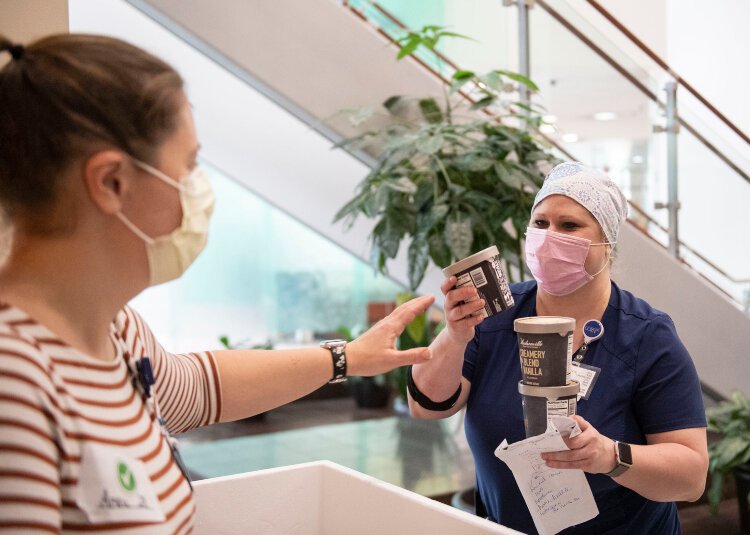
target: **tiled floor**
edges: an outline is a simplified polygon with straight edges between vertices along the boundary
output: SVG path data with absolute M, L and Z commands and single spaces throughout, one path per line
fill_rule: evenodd
M 474 482 L 474 466 L 463 432 L 463 421 L 459 415 L 445 421 L 421 421 L 397 414 L 391 409 L 359 409 L 349 397 L 296 402 L 267 413 L 264 418 L 216 425 L 191 431 L 181 436 L 182 451 L 186 462 L 196 478 L 214 477 L 323 459 L 329 460 L 421 494 L 446 501 L 454 491 L 472 486 Z M 718 516 L 711 516 L 706 505 L 680 507 L 680 516 L 684 535 L 701 535 L 709 533 L 740 535 L 736 499 L 723 501 Z

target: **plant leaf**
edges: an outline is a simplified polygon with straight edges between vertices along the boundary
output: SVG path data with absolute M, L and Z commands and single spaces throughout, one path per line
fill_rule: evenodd
M 390 188 L 396 191 L 408 194 L 413 194 L 417 192 L 417 185 L 411 180 L 407 176 L 402 176 L 395 180 L 390 180 L 385 182 L 385 186 Z
M 399 349 L 403 350 L 424 345 L 430 342 L 425 340 L 427 321 L 426 312 L 415 317 L 407 326 L 404 332 L 409 340 L 399 339 Z M 398 292 L 396 295 L 396 303 L 399 306 L 417 297 L 417 295 L 411 292 Z
M 421 112 L 426 121 L 431 124 L 440 124 L 443 120 L 443 113 L 434 98 L 425 98 L 418 101 Z
M 438 37 L 452 37 L 470 40 L 474 41 L 474 39 L 465 35 L 454 32 L 440 31 L 438 35 L 440 36 Z
M 481 172 L 486 171 L 492 167 L 494 163 L 493 159 L 481 156 L 477 157 L 467 158 L 466 166 L 470 171 Z
M 403 97 L 399 95 L 395 95 L 386 99 L 382 104 L 389 112 L 393 113 L 394 111 L 401 101 Z
M 467 81 L 476 75 L 475 74 L 474 71 L 466 70 L 457 70 L 452 77 L 453 80 L 463 82 Z
M 538 91 L 539 89 L 537 85 L 530 79 L 518 73 L 508 71 L 500 70 L 496 70 L 496 72 L 513 80 L 522 84 L 527 87 L 533 91 Z
M 454 216 L 448 218 L 445 224 L 445 239 L 453 259 L 458 260 L 467 257 L 470 253 L 473 240 L 473 232 L 470 219 L 457 212 Z
M 496 163 L 494 167 L 497 177 L 505 184 L 509 187 L 516 190 L 521 188 L 523 181 L 522 176 L 514 169 L 507 165 L 503 165 L 503 163 Z
M 428 249 L 426 241 L 417 234 L 412 241 L 408 250 L 408 276 L 411 290 L 416 291 L 423 279 L 429 260 Z M 421 337 L 414 337 L 415 341 L 421 339 Z
M 352 126 L 356 127 L 368 121 L 372 117 L 373 113 L 373 108 L 369 106 L 365 106 L 352 110 L 348 117 L 349 122 Z
M 427 137 L 420 138 L 417 142 L 416 146 L 419 151 L 424 154 L 431 155 L 439 152 L 443 145 L 444 141 L 442 134 L 438 133 Z
M 432 217 L 436 220 L 442 220 L 446 216 L 450 209 L 448 204 L 442 203 L 438 203 L 440 204 L 435 204 L 432 208 Z
M 397 55 L 397 60 L 400 60 L 407 56 L 412 54 L 418 47 L 419 45 L 423 43 L 420 37 L 414 34 L 412 34 L 406 38 L 406 42 L 400 49 Z
M 373 241 L 378 248 L 379 253 L 388 258 L 393 258 L 397 255 L 401 238 L 403 234 L 391 218 L 385 217 L 374 227 L 372 237 Z
M 718 506 L 721 500 L 723 494 L 724 480 L 724 474 L 720 472 L 711 474 L 710 485 L 707 495 L 710 506 L 710 511 L 712 515 L 716 515 L 718 512 Z
M 491 71 L 487 73 L 479 76 L 479 80 L 487 86 L 495 91 L 501 92 L 505 83 L 503 79 L 503 75 L 498 71 Z
M 362 204 L 362 212 L 369 217 L 374 217 L 380 213 L 384 209 L 388 199 L 388 192 L 387 188 L 378 188 L 372 193 L 365 198 Z
M 447 267 L 451 262 L 451 253 L 443 237 L 442 233 L 432 233 L 428 239 L 428 246 L 430 257 L 437 266 L 442 267 Z
M 481 109 L 486 107 L 494 103 L 496 99 L 496 96 L 488 95 L 475 102 L 471 105 L 470 109 L 475 110 Z

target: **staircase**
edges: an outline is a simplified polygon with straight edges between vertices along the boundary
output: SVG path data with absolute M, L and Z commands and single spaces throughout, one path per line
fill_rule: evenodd
M 359 257 L 369 259 L 367 237 L 373 225 L 361 219 L 349 232 L 331 223 L 332 216 L 348 199 L 371 162 L 366 155 L 353 156 L 330 149 L 331 144 L 349 133 L 342 123 L 335 130 L 324 124 L 340 109 L 381 102 L 393 94 L 439 95 L 442 83 L 427 63 L 414 60 L 395 62 L 395 49 L 385 28 L 378 28 L 353 9 L 333 0 L 250 2 L 242 0 L 128 0 L 131 8 L 108 1 L 90 2 L 89 8 L 100 12 L 99 30 L 120 36 L 128 25 L 117 23 L 125 17 L 139 18 L 141 25 L 165 27 L 173 35 L 169 39 L 143 34 L 122 36 L 157 52 L 178 67 L 187 83 L 203 145 L 203 155 L 208 161 L 270 202 Z M 660 217 L 639 217 L 623 229 L 614 277 L 618 283 L 671 315 L 708 391 L 724 396 L 737 387 L 747 391 L 750 374 L 750 320 L 735 299 L 714 280 L 669 254 L 657 230 Z M 436 294 L 443 277 L 437 268 L 429 270 L 420 291 Z M 407 280 L 405 253 L 390 266 L 390 275 L 403 283 Z M 187 44 L 201 53 L 186 61 L 183 50 Z M 265 172 L 247 173 L 250 161 Z M 268 99 L 279 105 L 269 112 Z

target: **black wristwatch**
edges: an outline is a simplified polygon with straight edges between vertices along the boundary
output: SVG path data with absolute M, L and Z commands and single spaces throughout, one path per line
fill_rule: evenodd
M 624 442 L 616 441 L 614 443 L 617 464 L 613 470 L 605 474 L 610 477 L 616 477 L 627 471 L 633 464 L 632 456 L 630 444 Z
M 325 340 L 320 343 L 320 347 L 322 347 L 330 350 L 331 352 L 333 363 L 333 372 L 332 377 L 329 381 L 330 384 L 340 383 L 347 380 L 347 364 L 345 350 L 347 343 L 344 339 L 334 339 L 332 340 Z

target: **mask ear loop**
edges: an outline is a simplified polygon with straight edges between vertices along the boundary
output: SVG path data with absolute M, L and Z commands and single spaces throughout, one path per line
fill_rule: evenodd
M 155 240 L 146 234 L 127 218 L 124 215 L 121 211 L 115 214 L 118 219 L 130 230 L 138 237 L 147 244 L 152 245 L 155 243 Z
M 156 178 L 180 191 L 184 191 L 189 194 L 194 187 L 192 178 L 197 168 L 191 174 L 189 183 L 185 185 L 180 182 L 173 179 L 157 169 L 141 161 L 131 157 L 135 166 L 150 174 Z M 120 211 L 116 215 L 124 225 L 143 241 L 149 245 L 155 244 L 155 239 L 149 236 L 139 228 Z
M 173 179 L 161 171 L 146 163 L 131 157 L 132 160 L 136 166 L 169 185 L 173 187 L 179 191 L 183 191 L 189 195 L 195 195 L 195 176 L 199 171 L 199 167 L 194 168 L 187 176 L 185 180 L 181 181 Z
M 610 245 L 610 250 L 606 259 L 600 270 L 595 273 L 596 274 L 590 275 L 592 279 L 596 277 L 606 268 L 610 261 L 613 248 L 612 246 L 618 242 L 601 242 L 603 243 L 591 244 L 589 246 L 605 246 Z

